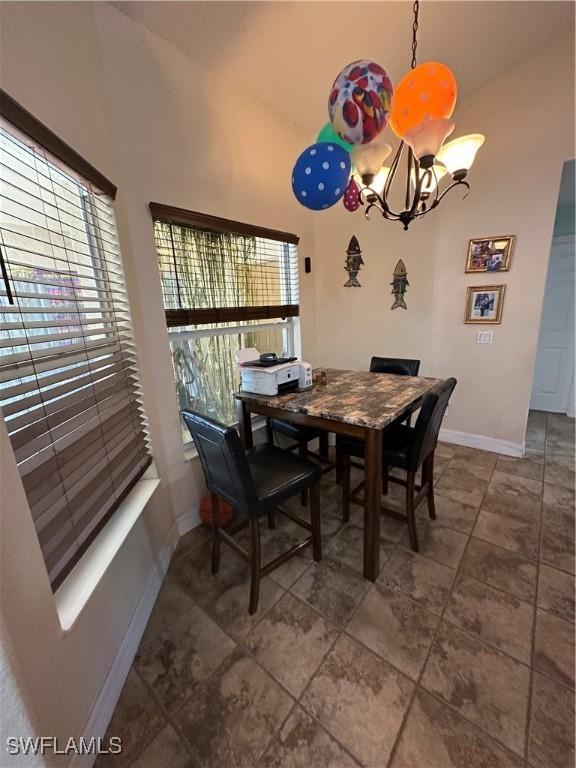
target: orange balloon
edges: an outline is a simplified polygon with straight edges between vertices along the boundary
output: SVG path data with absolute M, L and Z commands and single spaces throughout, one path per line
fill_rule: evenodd
M 428 119 L 443 118 L 450 118 L 455 106 L 457 95 L 457 87 L 456 80 L 451 70 L 444 64 L 437 62 L 426 62 L 411 70 L 400 82 L 396 87 L 393 95 L 389 122 L 394 132 L 401 138 L 411 129 Z

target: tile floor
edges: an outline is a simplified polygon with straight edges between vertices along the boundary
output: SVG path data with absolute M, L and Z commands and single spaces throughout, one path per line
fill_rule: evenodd
M 199 528 L 181 539 L 107 734 L 123 737 L 123 755 L 99 759 L 98 768 L 113 764 L 135 768 L 322 768 L 386 768 L 572 768 L 574 759 L 574 420 L 534 411 L 530 416 L 525 459 L 515 459 L 452 445 L 439 445 L 437 456 L 437 521 L 429 522 L 422 507 L 419 521 L 420 553 L 411 553 L 404 525 L 388 517 L 382 521 L 381 574 L 374 586 L 361 577 L 362 549 L 361 510 L 356 511 L 347 527 L 341 524 L 339 490 L 329 475 L 322 483 L 324 561 L 316 565 L 308 553 L 289 562 L 263 582 L 259 612 L 253 618 L 247 614 L 248 574 L 244 563 L 225 547 L 221 572 L 215 579 L 209 573 L 209 541 Z M 291 522 L 282 522 L 275 531 L 263 530 L 265 558 L 272 558 L 299 535 Z M 392 502 L 401 502 L 401 488 L 391 487 Z

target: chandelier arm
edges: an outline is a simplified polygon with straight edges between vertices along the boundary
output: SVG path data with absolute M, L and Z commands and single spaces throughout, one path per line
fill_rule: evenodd
M 419 171 L 418 166 L 415 166 L 415 172 L 417 175 L 417 182 L 416 186 L 413 200 L 412 205 L 410 209 L 410 219 L 415 217 L 418 204 L 420 201 L 420 197 L 422 188 L 426 174 L 426 171 L 423 171 L 421 176 Z
M 390 171 L 387 177 L 382 195 L 383 199 L 387 202 L 388 194 L 389 194 L 391 185 L 396 173 L 403 150 L 404 145 L 404 141 L 402 140 L 399 146 L 393 161 L 391 165 Z
M 470 187 L 467 181 L 463 180 L 458 180 L 449 185 L 435 201 L 429 210 L 435 207 L 439 204 L 449 191 L 456 187 L 461 185 L 465 187 L 467 191 L 464 195 L 463 200 L 467 196 L 470 190 Z
M 405 209 L 408 209 L 410 206 L 410 178 L 412 170 L 413 164 L 413 153 L 410 147 L 408 151 L 407 174 L 406 179 L 405 202 Z M 418 171 L 415 163 L 414 165 L 414 171 L 417 175 Z

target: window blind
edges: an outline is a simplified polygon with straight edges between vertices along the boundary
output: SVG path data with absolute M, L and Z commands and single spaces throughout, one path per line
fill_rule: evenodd
M 293 235 L 167 207 L 152 203 L 150 207 L 154 222 L 154 231 L 167 323 L 169 327 L 293 317 L 299 314 L 297 237 Z
M 59 585 L 151 461 L 125 284 L 111 197 L 5 121 L 0 124 L 0 348 L 0 403 L 34 520 L 42 551 L 53 589 Z

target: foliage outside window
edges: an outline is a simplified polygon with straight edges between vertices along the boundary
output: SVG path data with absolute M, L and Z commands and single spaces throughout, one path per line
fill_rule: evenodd
M 242 347 L 255 347 L 262 351 L 290 354 L 294 348 L 294 318 L 298 313 L 297 253 L 295 244 L 248 233 L 215 230 L 196 225 L 155 218 L 154 232 L 175 377 L 179 408 L 191 408 L 228 424 L 236 421 L 234 394 L 240 386 L 235 354 Z M 187 443 L 190 439 L 183 425 L 183 439 Z

